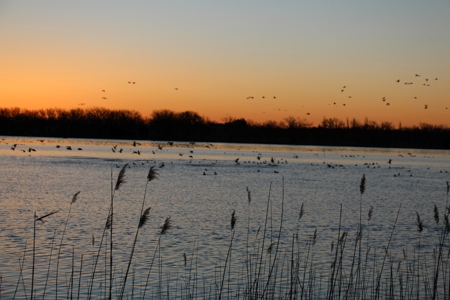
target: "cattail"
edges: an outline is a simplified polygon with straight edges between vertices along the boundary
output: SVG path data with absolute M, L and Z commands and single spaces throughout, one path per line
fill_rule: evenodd
M 92 235 L 92 246 L 94 246 L 95 242 L 95 238 L 93 233 Z
M 360 186 L 360 193 L 363 194 L 365 190 L 365 184 L 366 178 L 365 180 L 365 175 L 364 173 L 361 179 Z
M 231 230 L 233 230 L 235 226 L 236 222 L 237 218 L 236 220 L 235 214 L 235 210 L 233 210 L 231 217 Z
M 186 253 L 183 253 L 184 263 L 184 267 L 188 266 L 187 265 L 187 258 Z
M 148 216 L 150 212 L 151 207 L 150 207 L 146 209 L 143 213 L 140 219 L 138 227 L 140 228 L 145 225 L 148 219 Z
M 251 193 L 248 187 L 246 187 L 247 194 L 248 198 L 248 202 L 250 205 L 251 201 Z
M 59 211 L 55 211 L 51 212 L 45 215 L 38 218 L 37 219 L 35 214 L 35 220 L 38 221 L 42 221 L 40 222 L 44 223 L 44 220 L 43 219 L 54 214 L 58 212 Z
M 117 181 L 116 180 L 115 190 L 118 190 L 125 182 L 126 184 L 125 177 L 125 172 L 128 165 L 128 163 L 124 165 L 119 173 Z
M 435 203 L 434 210 L 434 219 L 436 224 L 440 223 L 439 222 L 439 214 L 438 209 L 436 204 Z
M 373 207 L 372 205 L 368 213 L 368 221 L 370 221 L 372 217 L 373 213 Z
M 304 214 L 304 208 L 303 210 L 304 203 L 302 203 L 301 208 L 299 214 L 298 221 L 300 221 L 300 220 Z
M 164 223 L 161 227 L 160 225 L 161 232 L 159 233 L 162 235 L 164 235 L 167 231 L 168 230 L 172 228 L 171 220 L 170 216 L 166 218 Z
M 334 246 L 334 239 L 331 243 L 331 252 L 333 252 Z
M 422 232 L 423 230 L 423 219 L 421 219 L 419 214 L 420 213 L 416 212 L 417 216 L 417 222 L 416 222 L 418 229 L 419 232 Z
M 272 243 L 271 244 L 267 249 L 267 254 L 270 254 L 272 251 L 273 247 L 275 243 L 274 242 Z
M 317 237 L 317 230 L 316 228 L 313 235 L 312 244 L 313 245 L 315 245 Z
M 76 192 L 78 193 L 75 193 L 71 201 L 71 204 L 75 203 L 77 200 L 77 198 L 80 193 L 80 191 Z
M 151 181 L 158 178 L 159 174 L 160 173 L 158 173 L 154 170 L 154 166 L 152 166 L 149 171 L 147 176 L 147 180 L 150 181 Z

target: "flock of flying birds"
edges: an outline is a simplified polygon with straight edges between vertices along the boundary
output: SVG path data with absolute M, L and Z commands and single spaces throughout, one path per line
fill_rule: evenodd
M 432 81 L 438 81 L 438 77 L 432 79 L 426 78 L 422 80 L 419 84 L 425 87 L 429 87 Z M 403 83 L 405 85 L 412 85 L 415 83 L 412 81 L 403 81 L 400 78 L 395 81 L 398 83 Z M 391 103 L 384 95 L 381 99 L 383 103 L 387 106 L 391 106 Z M 261 99 L 272 99 L 276 100 L 278 96 L 272 96 L 268 97 L 264 96 L 261 96 Z M 345 93 L 347 90 L 347 85 L 345 85 L 340 89 L 340 93 Z M 134 81 L 128 81 L 127 83 L 131 85 L 135 85 L 137 83 Z M 253 96 L 247 96 L 246 99 L 248 100 L 252 99 L 253 100 L 256 98 Z M 422 76 L 419 74 L 415 74 L 413 78 L 417 79 Z M 101 99 L 105 100 L 109 98 L 102 95 Z M 341 103 L 343 107 L 347 107 L 347 103 Z M 428 109 L 428 104 L 424 104 L 424 109 Z M 352 99 L 352 95 L 347 95 L 348 99 Z M 274 108 L 274 110 L 282 111 L 282 109 L 278 108 Z M 336 102 L 331 103 L 335 106 L 339 104 Z M 106 93 L 106 89 L 102 89 L 102 93 Z M 306 112 L 306 115 L 311 115 L 311 112 Z M 178 87 L 175 87 L 174 90 L 178 92 Z M 413 99 L 418 99 L 418 97 L 414 95 Z M 85 103 L 80 103 L 77 105 L 85 105 Z M 444 108 L 448 111 L 448 106 Z M 284 111 L 288 111 L 285 108 Z M 330 105 L 332 104 L 327 104 Z
M 427 87 L 431 86 L 430 85 L 431 80 L 429 78 L 425 78 L 422 82 L 418 83 L 421 85 Z M 391 104 L 390 102 L 386 102 L 387 100 L 388 99 L 384 96 L 380 99 L 387 105 L 385 106 L 390 106 Z M 405 80 L 404 85 L 412 85 L 415 83 L 412 81 L 406 81 Z M 344 93 L 346 88 L 346 85 L 344 85 L 340 91 L 342 93 Z M 424 109 L 428 109 L 428 104 L 422 104 L 424 105 Z M 419 74 L 415 74 L 414 77 L 416 78 L 422 76 Z M 397 79 L 396 81 L 397 83 L 401 83 L 402 82 L 401 79 Z M 438 78 L 434 78 L 434 81 L 438 81 Z M 418 99 L 417 95 L 412 98 L 417 99 Z M 352 96 L 348 96 L 348 98 L 352 99 Z M 346 106 L 345 102 L 341 105 Z M 336 105 L 336 102 L 333 102 L 333 105 Z M 445 107 L 446 111 L 448 108 L 449 107 Z
M 437 77 L 433 79 L 426 78 L 421 82 L 419 83 L 421 86 L 428 87 L 430 86 L 432 81 L 438 81 Z M 385 102 L 388 100 L 387 99 L 384 95 L 381 99 L 385 104 L 386 106 L 390 106 L 392 104 L 389 102 Z M 340 93 L 343 93 L 347 91 L 347 85 L 345 85 L 340 89 Z M 415 83 L 412 81 L 406 81 L 405 80 L 404 85 L 412 85 Z M 247 100 L 251 99 L 255 99 L 255 97 L 253 96 L 247 96 L 246 98 Z M 413 76 L 417 79 L 422 76 L 420 74 L 416 74 Z M 396 80 L 397 84 L 402 82 L 401 78 Z M 428 104 L 422 104 L 424 105 L 424 109 L 428 109 Z M 352 95 L 347 95 L 348 99 L 352 99 Z M 336 102 L 331 103 L 335 106 L 339 104 Z M 344 108 L 347 104 L 345 103 L 341 103 Z M 262 95 L 261 99 L 266 99 L 266 97 Z M 414 95 L 413 99 L 418 99 L 418 97 Z M 276 110 L 281 111 L 281 109 L 277 108 L 279 109 L 273 109 Z M 307 111 L 306 115 L 310 115 L 309 111 L 308 113 Z M 276 96 L 273 96 L 273 99 L 276 99 Z M 445 107 L 446 111 L 449 107 Z M 286 111 L 288 110 L 283 110 Z

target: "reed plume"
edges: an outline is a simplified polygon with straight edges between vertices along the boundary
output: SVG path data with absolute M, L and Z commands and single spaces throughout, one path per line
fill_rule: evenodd
M 416 212 L 417 218 L 416 216 L 416 220 L 417 230 L 420 232 L 424 231 L 423 230 L 423 219 L 421 219 L 419 214 L 420 213 Z
M 116 183 L 115 188 L 115 190 L 119 190 L 121 186 L 125 183 L 126 183 L 125 176 L 126 168 L 128 167 L 128 163 L 126 163 L 122 168 L 120 172 L 119 173 Z
M 235 215 L 235 211 L 233 208 L 233 211 L 231 215 L 231 220 L 230 222 L 231 230 L 234 230 L 235 225 L 237 220 Z
M 168 218 L 167 216 L 164 223 L 161 227 L 160 225 L 161 232 L 160 230 L 160 235 L 164 235 L 168 230 L 172 228 L 172 223 L 170 215 Z
M 433 217 L 436 224 L 439 224 L 439 213 L 436 203 L 434 206 L 434 213 Z
M 360 186 L 360 192 L 362 195 L 365 191 L 365 184 L 366 180 L 365 175 L 364 173 L 361 179 Z
M 150 212 L 151 207 L 147 208 L 141 216 L 138 227 L 141 228 L 145 225 L 148 219 L 148 216 Z

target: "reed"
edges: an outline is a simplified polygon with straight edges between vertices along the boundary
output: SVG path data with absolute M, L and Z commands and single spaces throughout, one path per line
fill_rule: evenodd
M 180 253 L 178 268 L 171 257 L 170 262 L 175 269 L 166 269 L 166 249 L 171 246 L 164 237 L 173 227 L 171 216 L 166 217 L 154 239 L 153 250 L 149 250 L 148 262 L 136 262 L 135 253 L 141 243 L 139 236 L 140 230 L 149 224 L 151 209 L 147 203 L 149 183 L 159 176 L 153 167 L 148 171 L 142 202 L 138 204 L 139 214 L 135 224 L 134 238 L 128 247 L 130 251 L 127 261 L 112 260 L 113 247 L 112 238 L 114 194 L 125 182 L 125 166 L 120 173 L 115 186 L 112 185 L 111 202 L 101 237 L 97 244 L 92 236 L 93 253 L 91 267 L 84 253 L 77 253 L 77 249 L 72 245 L 66 261 L 71 265 L 63 270 L 59 263 L 59 257 L 64 247 L 63 241 L 71 215 L 71 206 L 76 200 L 79 192 L 72 198 L 63 228 L 56 226 L 49 252 L 48 263 L 39 287 L 41 294 L 37 296 L 36 281 L 37 255 L 37 227 L 57 210 L 38 218 L 35 214 L 33 222 L 33 242 L 30 261 L 26 247 L 19 261 L 20 272 L 13 298 L 41 299 L 59 297 L 74 299 L 108 298 L 127 299 L 169 299 L 173 298 L 188 299 L 204 298 L 209 299 L 438 299 L 447 299 L 450 289 L 449 210 L 447 205 L 442 216 L 437 205 L 430 209 L 434 225 L 427 227 L 418 211 L 414 220 L 404 221 L 418 228 L 415 242 L 401 250 L 403 254 L 400 259 L 392 248 L 403 205 L 399 206 L 389 232 L 381 240 L 374 240 L 371 233 L 373 210 L 371 206 L 363 225 L 363 195 L 366 189 L 366 178 L 364 173 L 359 186 L 359 210 L 355 207 L 356 215 L 351 227 L 343 213 L 344 207 L 340 205 L 332 240 L 323 240 L 322 229 L 315 228 L 303 220 L 307 213 L 303 202 L 291 228 L 286 227 L 284 206 L 285 199 L 283 178 L 281 200 L 278 204 L 272 197 L 272 183 L 269 187 L 264 218 L 258 219 L 262 226 L 252 224 L 250 206 L 252 199 L 247 188 L 247 220 L 242 227 L 236 211 L 232 210 L 224 237 L 229 240 L 216 263 L 213 275 L 200 267 L 199 249 L 201 241 L 194 240 L 190 249 Z M 50 268 L 56 233 L 58 228 L 62 231 L 58 248 L 58 259 L 55 269 Z M 49 275 L 66 279 L 66 283 L 55 284 L 55 289 L 50 292 L 46 290 Z M 317 247 L 319 243 L 331 244 L 325 259 L 317 258 L 319 251 Z M 433 244 L 424 242 L 427 232 L 437 241 Z M 277 207 L 278 221 L 273 218 L 272 207 Z M 0 289 L 4 284 L 0 276 Z M 96 283 L 95 278 L 103 278 Z M 31 264 L 31 271 L 26 267 Z

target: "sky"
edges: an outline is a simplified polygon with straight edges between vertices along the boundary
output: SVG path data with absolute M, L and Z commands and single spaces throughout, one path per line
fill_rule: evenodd
M 221 122 L 229 118 L 243 118 L 260 123 L 271 120 L 281 121 L 288 117 L 303 119 L 317 125 L 325 118 L 368 120 L 413 126 L 421 123 L 450 125 L 450 0 L 378 0 L 268 1 L 264 0 L 190 1 L 94 1 L 0 0 L 0 108 L 44 109 L 57 107 L 66 109 L 99 107 L 135 110 L 148 117 L 154 110 L 193 111 L 213 121 Z

